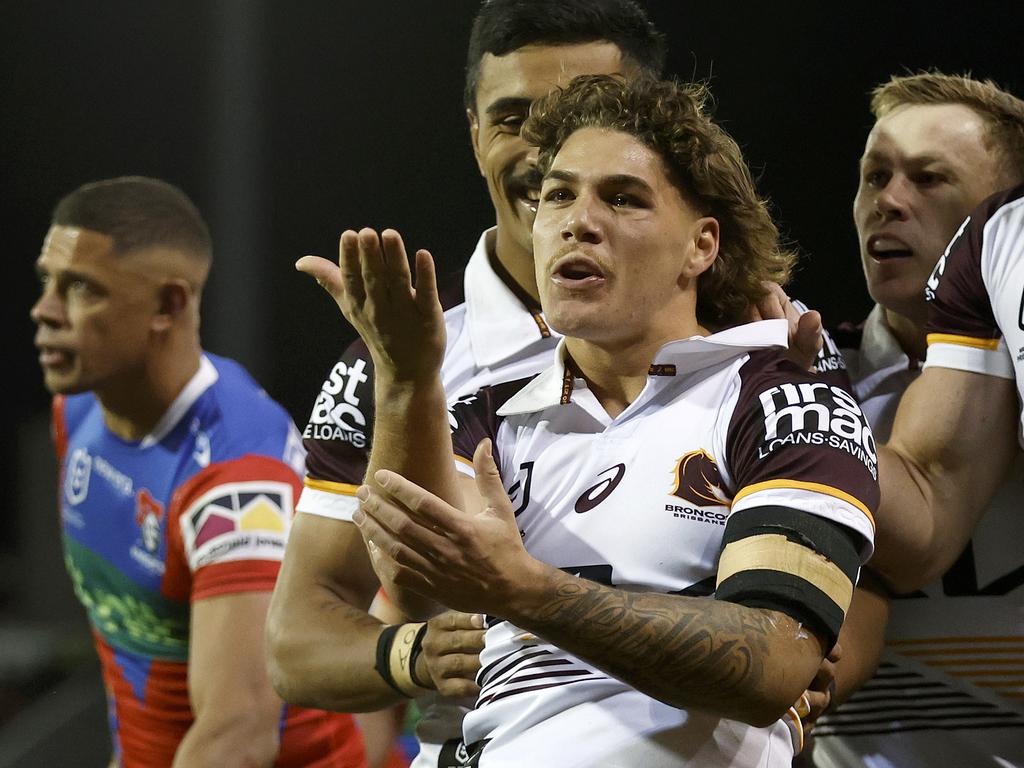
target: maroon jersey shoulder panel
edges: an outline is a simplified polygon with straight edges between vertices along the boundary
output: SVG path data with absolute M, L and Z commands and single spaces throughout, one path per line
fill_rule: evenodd
M 929 334 L 943 334 L 985 339 L 996 339 L 1002 337 L 984 282 L 981 263 L 985 225 L 1003 205 L 1024 196 L 1024 184 L 989 197 L 981 203 L 963 224 L 937 263 L 927 283 L 926 290 L 929 305 L 926 329 Z
M 498 415 L 497 411 L 533 378 L 529 377 L 517 380 L 484 387 L 475 393 L 458 399 L 449 406 L 449 419 L 452 430 L 453 448 L 455 455 L 471 461 L 477 445 L 483 438 L 491 438 L 495 460 L 500 467 L 498 447 L 496 438 L 499 427 L 504 418 Z
M 303 432 L 303 444 L 306 450 L 306 473 L 309 478 L 339 483 L 358 484 L 362 482 L 369 456 L 375 410 L 373 396 L 373 365 L 367 348 L 361 339 L 356 339 L 333 366 L 322 386 Z
M 753 353 L 740 370 L 740 391 L 728 428 L 726 445 L 727 461 L 733 476 L 734 492 L 753 485 L 777 480 L 828 486 L 856 498 L 873 513 L 879 502 L 876 445 L 868 422 L 852 394 L 846 389 L 792 363 L 780 351 L 768 350 Z

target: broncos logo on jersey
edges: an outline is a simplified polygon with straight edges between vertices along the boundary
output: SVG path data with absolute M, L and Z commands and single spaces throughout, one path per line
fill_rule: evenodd
M 675 486 L 670 494 L 699 506 L 729 506 L 730 500 L 722 489 L 722 479 L 715 460 L 702 448 L 685 454 L 679 460 L 675 469 Z

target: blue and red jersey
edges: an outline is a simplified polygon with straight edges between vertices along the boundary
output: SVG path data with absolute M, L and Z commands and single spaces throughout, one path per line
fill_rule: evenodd
M 61 477 L 59 495 L 66 566 L 91 622 L 110 704 L 110 722 L 115 748 L 124 767 L 171 765 L 176 748 L 193 721 L 187 682 L 190 608 L 194 601 L 235 593 L 271 590 L 275 583 L 301 482 L 303 459 L 302 443 L 287 413 L 263 391 L 236 362 L 204 354 L 200 368 L 150 434 L 138 442 L 125 441 L 107 429 L 99 402 L 91 393 L 54 398 L 53 423 Z M 362 766 L 364 761 L 361 739 L 351 716 L 283 705 L 278 766 Z

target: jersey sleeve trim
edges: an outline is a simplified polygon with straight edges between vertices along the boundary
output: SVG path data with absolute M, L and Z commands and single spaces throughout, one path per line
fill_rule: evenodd
M 821 493 L 843 501 L 855 507 L 867 518 L 873 531 L 875 527 L 875 521 L 868 507 L 860 500 L 852 495 L 832 486 L 818 483 L 784 479 L 777 479 L 751 484 L 739 490 L 733 498 L 734 507 L 744 498 L 758 492 L 775 489 L 796 489 Z
M 460 474 L 473 478 L 476 476 L 475 468 L 472 461 L 465 458 L 455 453 L 453 457 L 455 461 L 454 464 L 456 471 Z
M 341 521 L 350 522 L 355 511 L 358 507 L 358 501 L 355 496 L 304 487 L 295 510 L 299 513 L 306 513 Z
M 336 482 L 311 478 L 307 476 L 303 481 L 304 486 L 311 489 L 348 496 L 355 496 L 359 486 L 355 484 Z
M 279 561 L 261 560 L 244 562 L 244 569 L 239 567 L 241 563 L 220 563 L 209 565 L 200 571 L 193 586 L 191 597 L 192 602 L 203 599 L 229 594 L 236 594 L 246 592 L 261 592 L 273 590 L 280 566 Z
M 971 347 L 988 350 L 994 350 L 998 348 L 1000 341 L 998 338 L 994 339 L 987 339 L 954 334 L 936 333 L 931 333 L 927 335 L 927 344 L 946 344 Z
M 934 343 L 929 345 L 924 368 L 935 367 L 955 369 L 1013 380 L 1015 375 L 1012 359 L 1004 341 L 999 339 L 996 348 L 984 348 L 951 343 Z

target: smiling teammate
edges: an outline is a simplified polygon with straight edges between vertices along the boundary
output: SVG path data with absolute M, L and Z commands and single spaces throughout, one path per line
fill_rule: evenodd
M 787 327 L 780 321 L 741 325 L 769 279 L 784 283 L 791 263 L 734 142 L 702 113 L 702 89 L 647 80 L 633 83 L 585 76 L 537 105 L 524 131 L 539 147 L 544 180 L 534 234 L 535 269 L 545 316 L 564 336 L 551 367 L 533 379 L 487 387 L 453 405 L 453 437 L 440 417 L 446 399 L 438 373 L 444 351 L 444 327 L 427 252 L 417 253 L 418 288 L 411 292 L 404 248 L 396 233 L 346 232 L 338 269 L 317 261 L 315 270 L 370 347 L 377 366 L 377 394 L 391 405 L 378 413 L 371 467 L 401 471 L 373 473 L 356 517 L 377 571 L 409 611 L 430 610 L 429 601 L 490 615 L 477 706 L 465 719 L 466 764 L 484 766 L 789 766 L 795 746 L 785 713 L 815 675 L 842 622 L 860 560 L 869 553 L 877 491 L 872 434 L 853 398 L 784 360 Z M 452 440 L 463 478 L 458 479 L 450 458 Z
M 866 141 L 854 210 L 868 290 L 878 303 L 860 331 L 836 334 L 840 341 L 856 345 L 843 350 L 856 394 L 880 440 L 888 440 L 901 394 L 920 375 L 926 347 L 926 284 L 938 258 L 969 212 L 987 196 L 1024 178 L 1024 102 L 988 82 L 935 72 L 893 78 L 875 89 L 871 106 L 877 120 Z M 1001 487 L 970 544 L 940 580 L 894 602 L 881 670 L 845 707 L 823 721 L 815 733 L 815 763 L 821 765 L 923 766 L 954 759 L 973 766 L 999 765 L 994 756 L 1024 764 L 1024 711 L 1019 704 L 1006 643 L 1021 641 L 1024 583 L 1011 577 L 1015 567 L 1005 543 L 1024 535 L 1020 481 L 1015 479 Z M 881 648 L 889 597 L 874 586 L 868 592 L 860 588 L 841 640 L 845 655 L 838 672 L 840 698 L 844 698 L 870 674 Z M 892 514 L 905 515 L 913 510 L 894 509 Z

